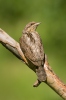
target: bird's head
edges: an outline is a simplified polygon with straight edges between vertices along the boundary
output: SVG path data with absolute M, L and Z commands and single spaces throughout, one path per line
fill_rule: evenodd
M 28 23 L 25 27 L 23 31 L 23 33 L 30 33 L 35 31 L 37 27 L 40 23 L 33 22 L 29 22 L 31 23 Z

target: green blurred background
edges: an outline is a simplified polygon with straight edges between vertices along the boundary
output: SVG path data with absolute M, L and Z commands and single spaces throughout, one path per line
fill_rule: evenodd
M 66 80 L 65 76 L 66 64 L 66 0 L 27 0 L 0 0 L 0 27 L 4 30 L 12 37 L 17 41 L 19 42 L 19 38 L 21 37 L 22 33 L 22 31 L 27 23 L 31 21 L 41 22 L 41 23 L 37 30 L 39 33 L 42 39 L 44 47 L 45 52 L 48 56 L 48 59 L 50 64 L 55 72 L 61 79 L 65 84 Z M 37 78 L 34 72 L 31 70 L 24 64 L 19 60 L 11 53 L 7 50 L 0 44 L 0 100 L 62 100 L 52 89 L 45 84 L 42 83 L 38 88 L 33 88 L 32 85 L 36 79 Z

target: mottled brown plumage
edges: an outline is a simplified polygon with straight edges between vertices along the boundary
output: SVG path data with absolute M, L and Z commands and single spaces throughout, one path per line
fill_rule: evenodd
M 46 80 L 46 75 L 43 65 L 44 67 L 44 54 L 43 45 L 39 35 L 36 31 L 37 26 L 41 23 L 31 22 L 29 23 L 25 26 L 25 27 L 23 31 L 23 34 L 21 38 L 20 39 L 20 46 L 22 50 L 24 53 L 25 57 L 31 61 L 35 66 L 33 67 L 36 67 L 36 73 L 38 77 L 38 80 L 41 82 Z

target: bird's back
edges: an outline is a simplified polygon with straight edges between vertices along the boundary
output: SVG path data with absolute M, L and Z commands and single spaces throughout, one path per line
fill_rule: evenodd
M 20 44 L 21 48 L 24 53 L 26 58 L 30 60 L 31 62 L 37 66 L 39 66 L 43 65 L 44 61 L 43 62 L 44 58 L 44 54 L 43 45 L 39 35 L 35 30 L 34 32 L 27 34 L 23 34 L 23 35 L 20 40 Z

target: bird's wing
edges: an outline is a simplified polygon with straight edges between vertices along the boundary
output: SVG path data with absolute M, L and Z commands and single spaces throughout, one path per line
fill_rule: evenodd
M 20 46 L 22 50 L 24 53 L 25 57 L 31 61 L 33 63 L 37 65 L 39 65 L 36 63 L 39 63 L 40 66 L 44 58 L 44 52 L 43 47 L 41 41 L 36 41 L 35 44 L 33 40 L 32 42 L 29 37 L 28 40 L 26 36 L 22 36 L 20 39 Z M 24 40 L 24 38 L 25 38 L 25 39 Z

